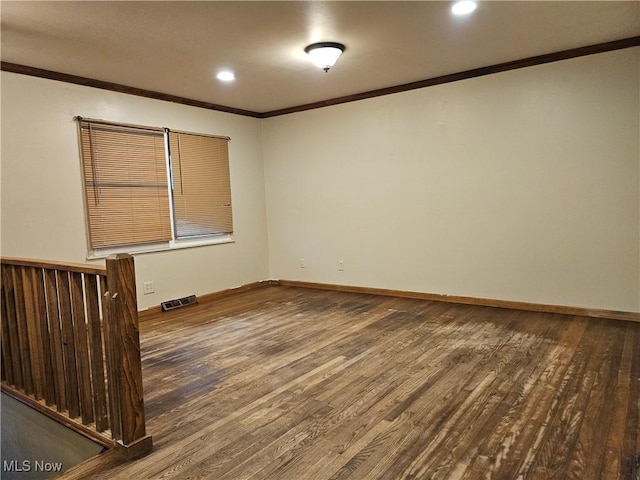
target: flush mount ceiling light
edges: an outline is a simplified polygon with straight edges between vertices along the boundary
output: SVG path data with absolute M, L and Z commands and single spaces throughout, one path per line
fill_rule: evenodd
M 315 65 L 327 72 L 336 62 L 345 49 L 344 44 L 333 42 L 319 42 L 307 46 L 304 50 L 309 56 Z
M 464 0 L 456 2 L 452 7 L 451 10 L 455 15 L 465 15 L 470 13 L 474 11 L 477 7 L 477 2 L 470 0 Z

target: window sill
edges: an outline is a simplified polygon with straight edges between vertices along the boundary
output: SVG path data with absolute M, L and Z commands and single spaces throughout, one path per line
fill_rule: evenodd
M 191 239 L 173 240 L 163 243 L 152 244 L 133 246 L 119 247 L 90 250 L 87 256 L 87 260 L 106 259 L 110 254 L 127 253 L 133 255 L 152 253 L 198 247 L 222 244 L 235 243 L 235 240 L 232 235 L 223 235 L 223 236 L 195 238 Z

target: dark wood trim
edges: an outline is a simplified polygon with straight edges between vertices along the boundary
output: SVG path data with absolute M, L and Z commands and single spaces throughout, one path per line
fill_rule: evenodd
M 133 95 L 202 108 L 256 118 L 262 118 L 260 113 L 188 98 L 120 84 L 79 76 L 18 64 L 2 61 L 0 64 L 0 69 L 4 71 L 80 85 Z
M 128 460 L 135 459 L 147 454 L 153 449 L 153 443 L 151 435 L 146 435 L 146 436 L 126 445 L 119 441 L 115 445 L 115 450 L 121 455 Z
M 640 45 L 640 36 L 556 52 L 503 63 L 455 73 L 413 82 L 336 98 L 262 113 L 260 118 L 266 118 L 351 102 L 443 84 L 532 66 L 555 62 L 568 59 L 633 47 Z
M 8 265 L 12 265 L 50 270 L 60 270 L 93 275 L 99 275 L 106 276 L 107 272 L 106 268 L 101 266 L 88 264 L 74 263 L 44 260 L 10 257 L 0 257 L 0 263 Z
M 277 282 L 272 280 L 265 280 L 263 281 L 259 281 L 232 288 L 206 294 L 197 297 L 198 304 L 209 303 L 224 298 L 246 292 L 252 290 L 263 288 L 267 286 L 277 284 Z M 161 313 L 162 309 L 160 305 L 139 311 L 139 318 L 141 322 L 147 317 Z
M 474 69 L 408 83 L 302 105 L 264 112 L 256 112 L 153 91 L 104 81 L 7 62 L 0 62 L 0 70 L 102 89 L 213 110 L 256 118 L 267 118 L 356 101 L 473 78 L 558 61 L 617 50 L 640 46 L 640 36 L 628 38 L 555 52 Z
M 483 306 L 529 311 L 590 317 L 640 322 L 640 313 L 586 308 L 556 305 L 549 305 L 515 301 L 480 298 L 428 293 L 346 285 L 329 284 L 289 280 L 279 280 L 275 283 L 283 286 L 287 286 L 358 293 L 444 302 L 470 305 Z
M 109 304 L 105 320 L 109 325 L 106 343 L 117 347 L 117 353 L 107 352 L 106 358 L 109 371 L 114 371 L 115 384 L 110 382 L 110 392 L 118 391 L 119 409 L 119 419 L 112 417 L 111 428 L 119 420 L 120 436 L 112 436 L 127 448 L 135 444 L 133 456 L 137 456 L 142 447 L 151 448 L 152 442 L 146 431 L 139 331 L 139 323 L 136 294 L 134 257 L 128 254 L 113 254 L 106 259 L 108 293 L 106 295 Z

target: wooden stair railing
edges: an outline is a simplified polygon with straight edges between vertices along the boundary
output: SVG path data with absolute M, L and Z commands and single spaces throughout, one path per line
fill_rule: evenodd
M 134 262 L 133 257 L 127 254 L 108 256 L 105 268 L 87 265 L 2 257 L 1 288 L 1 370 L 2 390 L 66 425 L 108 447 L 114 446 L 128 459 L 147 453 L 152 447 L 152 437 L 146 434 Z

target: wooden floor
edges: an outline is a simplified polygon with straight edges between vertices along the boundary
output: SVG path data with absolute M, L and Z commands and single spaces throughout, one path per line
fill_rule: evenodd
M 126 464 L 112 452 L 70 470 L 63 479 L 270 479 L 278 480 L 345 479 L 611 479 L 640 480 L 640 323 L 625 322 L 278 286 L 271 286 L 214 302 L 150 317 L 140 324 L 148 432 L 154 436 L 154 450 L 144 458 Z

